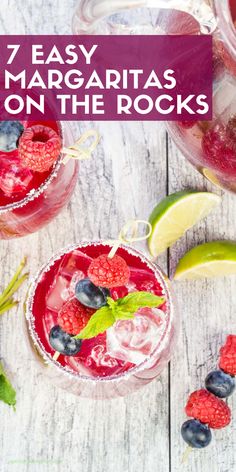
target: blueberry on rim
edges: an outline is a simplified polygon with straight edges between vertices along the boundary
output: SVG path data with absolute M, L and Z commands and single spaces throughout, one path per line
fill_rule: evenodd
M 24 129 L 23 125 L 18 121 L 4 121 L 0 122 L 0 151 L 6 152 L 10 152 L 16 150 L 18 146 L 19 139 L 23 133 Z

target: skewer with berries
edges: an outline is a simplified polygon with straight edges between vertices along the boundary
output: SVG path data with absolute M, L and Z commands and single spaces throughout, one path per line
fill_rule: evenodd
M 236 335 L 229 335 L 224 346 L 220 350 L 219 369 L 208 374 L 205 381 L 205 388 L 194 392 L 189 397 L 185 410 L 188 417 L 193 418 L 188 420 L 182 425 L 181 432 L 183 439 L 189 446 L 184 456 L 185 460 L 188 453 L 193 449 L 199 449 L 207 447 L 212 442 L 212 429 L 219 429 L 227 427 L 231 421 L 231 410 L 224 400 L 231 396 L 235 390 L 236 382 L 235 383 L 236 369 Z

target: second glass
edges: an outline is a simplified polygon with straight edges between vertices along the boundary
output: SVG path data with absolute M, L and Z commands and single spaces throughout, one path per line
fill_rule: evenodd
M 18 171 L 18 162 L 16 159 L 16 166 L 12 165 L 9 170 L 9 163 L 11 159 L 15 159 L 16 151 L 5 153 L 0 150 L 0 178 L 1 182 L 0 197 L 0 239 L 8 239 L 27 235 L 38 230 L 51 221 L 61 210 L 66 205 L 70 199 L 77 181 L 78 169 L 78 161 L 70 159 L 64 166 L 63 161 L 64 156 L 60 155 L 49 172 L 41 174 L 37 172 L 30 184 L 32 188 L 27 189 L 28 179 L 27 169 L 21 168 Z M 71 129 L 68 123 L 60 123 L 54 122 L 46 123 L 42 122 L 42 125 L 50 126 L 53 129 L 61 136 L 63 146 L 67 147 L 73 144 L 73 137 Z M 12 193 L 12 185 L 22 186 L 22 188 L 26 187 L 23 198 L 18 192 Z M 32 123 L 28 123 L 26 127 L 30 127 Z M 37 180 L 37 174 L 40 178 L 40 181 Z M 4 169 L 4 162 L 6 162 L 6 168 Z

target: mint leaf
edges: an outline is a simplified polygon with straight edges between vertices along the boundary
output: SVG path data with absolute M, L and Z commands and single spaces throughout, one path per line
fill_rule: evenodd
M 128 312 L 129 313 L 134 314 L 138 309 L 143 307 L 156 308 L 164 303 L 165 299 L 162 297 L 157 296 L 149 292 L 139 291 L 141 292 L 133 292 L 129 294 L 123 298 L 117 300 L 116 312 L 118 313 L 115 315 L 119 317 L 119 312 Z
M 116 320 L 125 320 L 134 319 L 134 314 L 131 313 L 126 311 L 122 311 L 121 308 L 119 311 L 117 308 L 116 315 Z
M 112 310 L 109 306 L 105 306 L 96 311 L 92 316 L 89 321 L 85 328 L 76 336 L 75 335 L 75 339 L 89 339 L 94 337 L 103 332 L 114 324 L 116 320 L 112 312 Z
M 0 400 L 11 406 L 15 409 L 16 399 L 16 393 L 9 380 L 8 379 L 1 363 L 0 364 Z
M 152 308 L 157 307 L 164 303 L 165 299 L 148 292 L 133 292 L 122 298 L 115 301 L 110 297 L 107 298 L 108 305 L 99 309 L 93 314 L 85 328 L 77 335 L 76 334 L 75 339 L 90 339 L 105 331 L 119 320 L 126 320 L 133 319 L 135 313 L 139 308 L 146 307 Z

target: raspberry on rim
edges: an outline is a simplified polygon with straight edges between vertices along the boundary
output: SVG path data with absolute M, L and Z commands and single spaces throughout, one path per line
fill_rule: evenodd
M 95 286 L 110 288 L 125 285 L 129 281 L 130 273 L 129 267 L 124 259 L 116 254 L 112 257 L 109 257 L 109 255 L 103 254 L 98 257 L 92 261 L 89 267 L 88 272 L 88 276 Z
M 71 335 L 75 335 L 79 334 L 86 325 L 93 314 L 96 310 L 87 307 L 82 305 L 76 298 L 71 298 L 68 302 L 64 304 L 60 311 L 58 315 L 58 321 L 57 319 L 58 324 L 62 330 Z
M 60 153 L 62 144 L 60 136 L 53 129 L 46 126 L 40 125 L 34 125 L 24 130 L 22 135 L 19 141 L 19 154 L 21 161 L 25 166 L 34 171 L 39 172 L 44 172 L 50 169 L 50 168 L 54 163 L 57 159 Z

